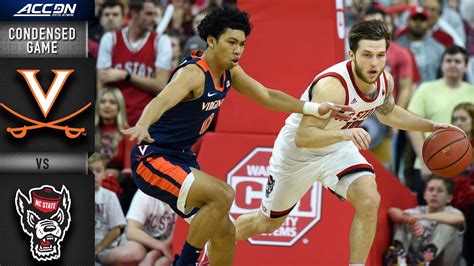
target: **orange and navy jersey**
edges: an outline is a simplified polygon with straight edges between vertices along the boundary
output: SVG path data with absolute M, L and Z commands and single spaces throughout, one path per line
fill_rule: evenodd
M 174 71 L 170 79 L 181 68 L 191 64 L 195 64 L 205 73 L 205 82 L 203 94 L 199 97 L 194 99 L 182 101 L 162 115 L 160 119 L 149 127 L 149 132 L 151 136 L 155 141 L 153 145 L 170 149 L 189 150 L 194 143 L 206 132 L 224 100 L 231 85 L 231 78 L 230 71 L 226 70 L 220 78 L 220 84 L 215 84 L 208 63 L 201 57 L 202 51 L 194 51 L 191 56 L 186 57 L 178 67 Z

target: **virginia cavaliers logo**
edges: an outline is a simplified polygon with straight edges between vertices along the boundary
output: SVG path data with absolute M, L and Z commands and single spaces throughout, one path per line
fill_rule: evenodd
M 24 78 L 28 85 L 39 107 L 45 118 L 47 117 L 53 105 L 69 76 L 74 70 L 69 69 L 63 70 L 50 70 L 56 75 L 46 94 L 36 78 L 36 75 L 40 70 L 25 70 L 21 69 L 17 70 Z M 58 124 L 70 119 L 81 113 L 93 104 L 90 102 L 78 110 L 62 118 L 49 122 L 43 122 L 32 119 L 20 114 L 2 103 L 0 103 L 0 107 L 2 107 L 13 115 L 34 125 L 32 125 L 13 128 L 7 128 L 7 130 L 14 138 L 22 138 L 26 136 L 28 130 L 38 129 L 46 127 L 58 130 L 63 130 L 68 138 L 76 138 L 85 133 L 85 128 L 77 128 L 59 125 Z
M 25 196 L 20 190 L 16 191 L 15 204 L 17 212 L 21 218 L 21 224 L 23 231 L 31 237 L 30 242 L 30 250 L 34 258 L 39 261 L 46 261 L 60 259 L 61 251 L 61 244 L 68 229 L 71 221 L 70 210 L 71 201 L 69 192 L 64 185 L 59 193 L 54 187 L 47 185 L 43 185 L 42 187 L 29 189 L 29 197 Z

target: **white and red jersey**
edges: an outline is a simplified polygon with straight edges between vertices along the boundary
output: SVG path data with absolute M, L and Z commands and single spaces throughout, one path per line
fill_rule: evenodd
M 366 119 L 375 112 L 376 109 L 383 104 L 387 94 L 388 86 L 386 74 L 382 73 L 376 82 L 377 90 L 376 98 L 371 99 L 367 98 L 360 90 L 357 86 L 352 71 L 352 60 L 347 60 L 334 65 L 317 75 L 302 95 L 300 99 L 304 101 L 310 101 L 313 87 L 316 83 L 323 78 L 330 76 L 338 79 L 346 91 L 345 104 L 353 107 L 354 112 L 350 113 L 350 118 L 346 120 L 337 120 L 332 117 L 324 128 L 329 130 L 351 128 L 357 127 Z M 286 119 L 285 124 L 280 133 L 291 143 L 294 143 L 294 136 L 302 118 L 302 114 L 293 113 Z M 304 149 L 306 150 L 331 151 L 337 149 L 338 143 L 319 149 Z
M 97 61 L 97 69 L 103 69 L 112 68 L 123 69 L 134 75 L 147 78 L 154 78 L 156 68 L 167 70 L 171 69 L 172 51 L 170 38 L 166 35 L 160 35 L 155 32 L 146 32 L 139 40 L 133 41 L 128 38 L 128 27 L 125 28 L 111 32 L 105 33 L 101 40 L 99 50 Z M 135 125 L 145 107 L 156 95 L 156 93 L 146 91 L 137 87 L 129 82 L 122 81 L 109 84 L 120 89 L 124 97 L 125 101 L 128 121 L 130 126 Z

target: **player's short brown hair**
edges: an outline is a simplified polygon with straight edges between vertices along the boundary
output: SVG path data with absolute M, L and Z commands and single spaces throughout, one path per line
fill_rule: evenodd
M 386 43 L 386 49 L 388 50 L 391 40 L 390 34 L 388 28 L 384 22 L 379 20 L 372 20 L 368 21 L 362 21 L 355 24 L 353 26 L 350 30 L 348 35 L 349 45 L 350 50 L 355 53 L 359 47 L 359 42 L 362 40 L 373 40 L 377 41 L 378 40 L 385 39 Z

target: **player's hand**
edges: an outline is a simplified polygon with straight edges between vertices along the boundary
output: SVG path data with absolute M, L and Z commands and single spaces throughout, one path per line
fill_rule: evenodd
M 342 130 L 342 135 L 344 140 L 351 141 L 356 145 L 358 149 L 365 150 L 369 149 L 369 145 L 371 142 L 371 138 L 370 136 L 364 129 L 360 128 L 353 128 L 349 129 L 346 129 Z
M 433 131 L 437 130 L 438 129 L 446 129 L 450 128 L 451 129 L 455 129 L 460 131 L 464 133 L 464 131 L 458 127 L 451 124 L 445 123 L 433 123 Z
M 130 136 L 130 140 L 132 141 L 136 140 L 138 144 L 139 143 L 143 141 L 150 143 L 154 142 L 154 139 L 152 139 L 148 132 L 148 129 L 142 126 L 138 125 L 135 125 L 137 126 L 128 129 L 122 130 L 121 131 L 123 134 L 128 135 Z
M 320 115 L 324 115 L 331 111 L 330 116 L 332 118 L 343 120 L 348 119 L 351 117 L 347 114 L 344 113 L 346 112 L 350 112 L 355 110 L 351 107 L 346 105 L 334 104 L 329 103 L 325 102 L 327 103 L 323 103 L 319 106 L 318 111 Z
M 127 74 L 126 70 L 109 68 L 110 69 L 103 69 L 99 71 L 98 72 L 98 78 L 100 83 L 103 84 L 111 82 L 115 82 L 125 80 Z

